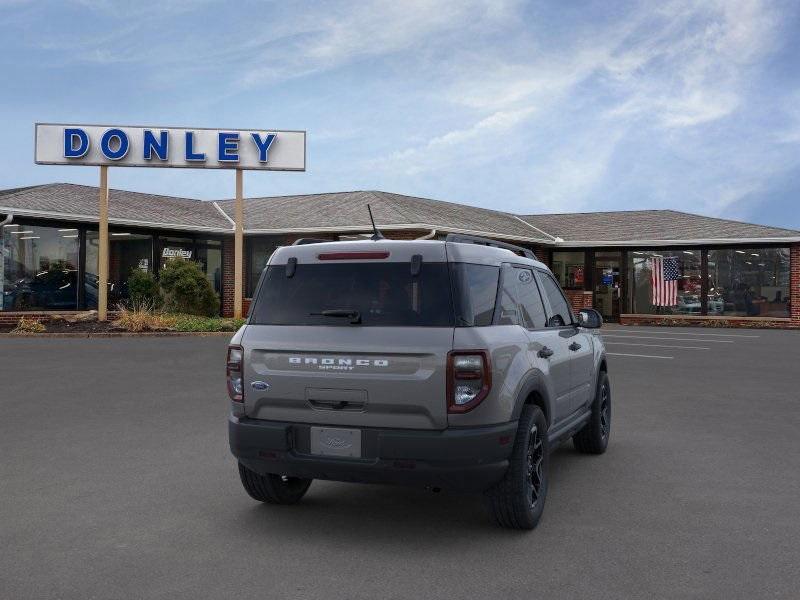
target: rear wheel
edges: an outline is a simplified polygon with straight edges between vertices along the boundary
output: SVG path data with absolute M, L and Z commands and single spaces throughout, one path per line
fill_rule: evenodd
M 240 477 L 243 487 L 252 498 L 259 501 L 272 504 L 295 504 L 304 496 L 311 484 L 312 479 L 304 479 L 272 474 L 261 475 L 238 463 Z
M 611 394 L 609 378 L 606 372 L 601 372 L 599 378 L 595 397 L 592 406 L 590 419 L 583 428 L 573 436 L 573 443 L 576 449 L 582 453 L 591 454 L 601 454 L 606 451 L 610 436 L 611 418 Z
M 497 524 L 505 528 L 522 529 L 532 529 L 536 527 L 543 512 L 547 492 L 548 480 L 549 448 L 547 434 L 547 424 L 541 409 L 532 405 L 525 405 L 521 415 L 508 470 L 502 481 L 485 493 L 490 514 Z

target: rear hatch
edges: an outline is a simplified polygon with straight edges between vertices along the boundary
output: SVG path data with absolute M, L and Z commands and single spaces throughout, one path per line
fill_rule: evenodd
M 370 427 L 442 429 L 447 426 L 446 397 L 446 357 L 453 341 L 453 312 L 444 243 L 416 243 L 383 241 L 308 245 L 282 248 L 275 253 L 259 284 L 250 319 L 241 342 L 245 350 L 244 397 L 246 414 L 252 418 L 304 423 Z

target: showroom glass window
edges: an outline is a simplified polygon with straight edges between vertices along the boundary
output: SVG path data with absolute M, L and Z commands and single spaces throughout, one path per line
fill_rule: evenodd
M 174 237 L 159 237 L 160 245 L 160 269 L 164 268 L 169 260 L 176 259 L 196 261 L 195 244 L 194 238 Z
M 247 297 L 252 297 L 261 274 L 273 252 L 280 246 L 286 243 L 283 237 L 260 237 L 258 238 L 249 238 L 247 247 L 249 272 L 247 274 L 247 280 L 246 293 Z
M 153 239 L 151 235 L 125 231 L 110 231 L 109 236 L 108 306 L 114 308 L 129 298 L 128 279 L 135 270 L 153 273 Z M 85 233 L 86 245 L 84 271 L 84 295 L 86 307 L 93 309 L 97 307 L 98 287 L 99 236 L 97 231 L 90 230 Z
M 218 240 L 198 240 L 197 245 L 197 260 L 218 297 L 221 299 L 222 289 L 222 242 Z
M 0 292 L 2 296 L 1 308 L 8 311 L 23 310 L 77 310 L 78 291 L 79 234 L 77 229 L 13 224 L 2 227 L 2 260 L 0 264 Z
M 790 248 L 715 248 L 708 251 L 708 314 L 729 316 L 790 318 L 789 298 L 790 294 Z
M 658 250 L 635 250 L 630 253 L 630 284 L 631 312 L 635 314 L 671 314 L 700 315 L 702 311 L 702 272 L 701 249 L 673 250 L 656 249 Z M 674 293 L 660 294 L 658 288 L 658 277 L 653 277 L 658 269 L 668 273 L 675 273 L 677 279 L 671 280 L 668 285 L 674 286 Z
M 585 267 L 586 253 L 582 251 L 574 251 L 572 252 L 553 252 L 552 257 L 552 271 L 561 287 L 566 290 L 583 290 L 585 285 Z

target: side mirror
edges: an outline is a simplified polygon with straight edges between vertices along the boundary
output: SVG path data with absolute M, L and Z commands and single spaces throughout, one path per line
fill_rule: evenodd
M 581 327 L 593 329 L 602 327 L 603 319 L 601 314 L 597 310 L 589 308 L 584 308 L 579 311 L 578 316 L 579 324 Z

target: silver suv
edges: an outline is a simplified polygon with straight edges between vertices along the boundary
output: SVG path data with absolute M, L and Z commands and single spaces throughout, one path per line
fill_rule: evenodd
M 480 238 L 452 235 L 441 241 L 367 241 L 315 243 L 307 239 L 275 251 L 260 278 L 247 322 L 232 339 L 227 358 L 227 377 L 231 406 L 229 437 L 245 490 L 256 500 L 280 505 L 298 502 L 315 479 L 355 482 L 397 483 L 484 493 L 492 518 L 503 527 L 526 529 L 537 526 L 547 495 L 549 451 L 571 436 L 577 451 L 599 455 L 607 448 L 610 430 L 610 389 L 603 341 L 590 330 L 603 324 L 599 313 L 588 308 L 575 316 L 552 273 L 528 250 Z

